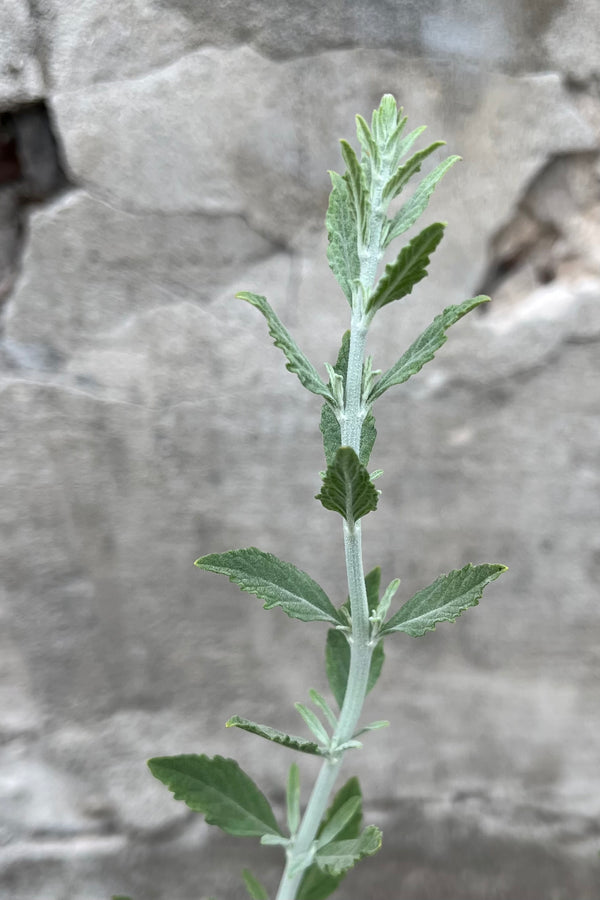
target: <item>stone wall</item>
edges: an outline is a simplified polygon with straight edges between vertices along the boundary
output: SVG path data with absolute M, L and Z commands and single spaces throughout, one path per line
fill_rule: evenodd
M 415 126 L 424 123 L 464 159 L 439 188 L 426 217 L 450 223 L 428 278 L 404 304 L 384 310 L 372 332 L 377 365 L 388 366 L 441 307 L 481 291 L 494 293 L 489 310 L 460 322 L 434 364 L 380 401 L 374 465 L 383 469 L 381 510 L 365 524 L 366 562 L 402 579 L 402 597 L 467 561 L 504 561 L 511 570 L 464 619 L 418 640 L 390 640 L 380 688 L 369 702 L 369 718 L 389 718 L 393 726 L 368 738 L 369 752 L 347 763 L 363 780 L 367 819 L 384 826 L 384 848 L 339 890 L 340 900 L 591 900 L 598 896 L 600 833 L 600 615 L 597 586 L 600 574 L 600 6 L 593 0 L 370 2 L 151 0 L 4 0 L 0 10 L 0 681 L 0 893 L 11 900 L 95 900 L 126 892 L 138 900 L 231 900 L 244 896 L 238 871 L 249 862 L 270 886 L 276 885 L 280 856 L 211 830 L 150 777 L 144 759 L 173 752 L 206 752 L 238 757 L 281 810 L 288 752 L 222 726 L 233 713 L 299 731 L 292 703 L 325 686 L 322 627 L 294 622 L 190 564 L 200 554 L 255 544 L 310 571 L 336 601 L 344 599 L 340 525 L 313 500 L 322 466 L 317 401 L 288 376 L 257 312 L 232 298 L 237 289 L 264 291 L 315 365 L 334 360 L 348 309 L 326 264 L 327 169 L 342 167 L 336 139 L 353 135 L 353 113 L 368 115 L 384 91 L 394 92 Z M 303 769 L 305 787 L 314 772 L 310 759 Z

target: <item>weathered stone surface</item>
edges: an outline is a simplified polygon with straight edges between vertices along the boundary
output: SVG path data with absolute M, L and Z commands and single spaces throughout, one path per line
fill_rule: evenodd
M 147 774 L 146 757 L 182 751 L 237 756 L 281 811 L 289 753 L 223 725 L 234 712 L 298 733 L 303 727 L 292 705 L 313 686 L 326 693 L 322 626 L 297 623 L 191 564 L 199 554 L 255 544 L 307 569 L 338 603 L 345 597 L 340 524 L 314 501 L 323 462 L 317 423 L 320 403 L 289 376 L 258 312 L 232 297 L 238 288 L 264 292 L 317 366 L 334 359 L 349 312 L 326 263 L 327 167 L 340 168 L 336 137 L 351 134 L 353 112 L 368 113 L 384 89 L 396 91 L 412 119 L 465 157 L 439 188 L 426 217 L 449 220 L 448 234 L 431 264 L 432 278 L 381 314 L 370 342 L 377 367 L 391 364 L 441 307 L 481 288 L 495 295 L 491 308 L 456 325 L 435 363 L 380 401 L 373 467 L 383 467 L 381 509 L 364 523 L 366 564 L 403 579 L 397 603 L 457 564 L 499 559 L 511 568 L 475 611 L 423 638 L 389 640 L 380 691 L 369 700 L 367 719 L 390 718 L 393 727 L 365 738 L 370 753 L 347 760 L 364 784 L 368 819 L 387 828 L 384 852 L 346 881 L 339 898 L 541 900 L 596 900 L 600 720 L 597 701 L 600 472 L 598 468 L 600 289 L 597 100 L 581 79 L 576 94 L 564 88 L 562 74 L 510 76 L 525 61 L 529 72 L 561 47 L 552 38 L 559 26 L 576 41 L 580 24 L 558 15 L 560 4 L 482 3 L 367 4 L 218 4 L 133 0 L 123 5 L 36 0 L 37 22 L 53 93 L 52 104 L 77 189 L 32 214 L 19 282 L 4 306 L 0 347 L 0 681 L 0 893 L 14 900 L 94 900 L 119 892 L 150 900 L 239 897 L 245 863 L 276 885 L 281 854 L 236 841 L 215 834 Z M 304 760 L 303 783 L 307 789 L 317 763 Z M 410 60 L 400 46 L 434 59 Z M 363 49 L 389 43 L 396 52 Z
M 30 16 L 29 5 L 25 0 L 4 0 L 0 9 L 0 110 L 43 97 L 44 87 L 39 61 L 36 57 L 37 45 L 37 37 L 35 25 Z
M 598 44 L 600 37 L 600 10 L 594 0 L 568 0 L 557 12 L 544 38 L 544 49 L 552 66 L 577 79 L 588 79 L 599 72 Z
M 431 135 L 444 134 L 451 151 L 460 151 L 465 158 L 464 174 L 452 175 L 451 187 L 443 186 L 437 203 L 445 202 L 446 215 L 468 231 L 467 247 L 475 239 L 478 259 L 493 228 L 507 216 L 529 180 L 552 154 L 594 148 L 598 141 L 577 112 L 556 75 L 515 78 L 477 73 L 449 79 L 446 69 L 415 61 L 405 61 L 392 54 L 356 51 L 279 63 L 267 61 L 248 49 L 235 52 L 210 49 L 191 54 L 170 66 L 127 84 L 108 84 L 57 95 L 52 102 L 73 177 L 93 193 L 129 209 L 183 213 L 218 208 L 241 214 L 274 239 L 294 242 L 300 223 L 321 223 L 329 189 L 326 169 L 340 167 L 336 139 L 346 133 L 357 109 L 366 114 L 386 87 L 402 86 L 397 95 L 413 119 L 428 122 Z M 460 272 L 471 253 L 458 254 L 455 269 Z M 323 83 L 333 87 L 324 95 Z
M 515 0 L 504 0 L 492 8 L 482 0 L 471 0 L 458 5 L 444 0 L 413 1 L 392 7 L 383 0 L 359 0 L 355 3 L 281 2 L 272 7 L 256 1 L 229 0 L 216 4 L 207 0 L 130 0 L 100 4 L 93 0 L 85 0 L 75 6 L 67 0 L 36 0 L 34 7 L 51 89 L 61 91 L 105 81 L 118 81 L 149 72 L 200 46 L 237 47 L 248 45 L 262 55 L 278 61 L 337 49 L 367 47 L 385 49 L 407 56 L 430 56 L 489 68 L 491 64 L 509 71 L 529 71 L 548 68 L 562 53 L 553 54 L 554 23 L 563 3 L 523 4 Z M 574 17 L 570 7 L 566 15 L 570 24 Z
M 35 8 L 48 66 L 48 81 L 51 90 L 67 90 L 101 81 L 120 81 L 164 65 L 202 42 L 202 32 L 189 27 L 189 21 L 175 9 L 161 8 L 158 4 L 144 0 L 117 0 L 101 3 L 91 0 L 81 0 L 75 5 L 67 0 L 36 0 Z
M 36 347 L 50 348 L 58 357 L 65 356 L 139 313 L 165 303 L 186 300 L 202 303 L 210 303 L 218 286 L 227 283 L 251 261 L 267 256 L 275 249 L 271 243 L 251 230 L 240 217 L 225 214 L 164 216 L 122 212 L 79 191 L 70 193 L 32 216 L 31 232 L 24 260 L 24 272 L 8 306 L 5 334 L 11 344 L 25 345 L 33 352 Z

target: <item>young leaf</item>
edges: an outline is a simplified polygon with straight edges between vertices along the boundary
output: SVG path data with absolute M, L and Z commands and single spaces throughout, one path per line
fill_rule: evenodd
M 384 306 L 391 302 L 402 298 L 410 293 L 415 285 L 427 275 L 427 268 L 431 255 L 442 239 L 445 226 L 443 223 L 434 223 L 423 230 L 403 248 L 394 263 L 386 265 L 385 270 L 367 304 L 366 310 L 371 316 Z
M 368 464 L 372 449 L 376 439 L 377 435 L 375 424 L 375 419 L 373 413 L 369 410 L 362 424 L 359 454 L 359 461 L 365 466 Z
M 355 152 L 349 143 L 342 139 L 340 143 L 343 158 L 347 168 L 344 178 L 348 185 L 355 211 L 359 244 L 363 241 L 366 235 L 365 231 L 369 218 L 369 209 L 370 203 L 364 173 Z
M 381 623 L 385 620 L 392 600 L 400 585 L 400 579 L 394 579 L 388 586 L 381 599 L 381 600 L 372 611 L 372 617 L 376 622 Z
M 385 94 L 381 99 L 379 107 L 373 111 L 371 129 L 378 146 L 384 146 L 397 129 L 398 123 L 398 117 L 402 110 L 398 108 L 394 97 L 390 94 Z
M 447 339 L 446 331 L 470 311 L 483 303 L 489 302 L 489 297 L 481 295 L 467 300 L 460 304 L 447 307 L 441 314 L 437 315 L 429 326 L 413 343 L 397 362 L 375 383 L 368 399 L 369 404 L 373 402 L 385 392 L 391 386 L 404 383 L 413 375 L 419 372 L 425 364 L 433 359 L 437 350 L 441 348 Z
M 356 115 L 357 132 L 357 136 L 361 145 L 364 157 L 361 163 L 366 176 L 367 172 L 365 170 L 367 167 L 369 172 L 379 164 L 379 150 L 367 123 L 362 116 Z
M 438 165 L 434 170 L 421 181 L 411 199 L 405 203 L 384 228 L 383 237 L 383 246 L 387 247 L 392 240 L 408 230 L 425 210 L 429 202 L 430 197 L 438 183 L 451 166 L 462 158 L 458 156 L 451 156 Z
M 305 873 L 297 895 L 298 900 L 323 900 L 336 890 L 344 875 L 333 876 L 325 873 L 314 863 Z M 324 816 L 317 834 L 317 839 L 321 836 L 325 827 L 348 800 L 354 798 L 361 800 L 361 792 L 357 777 L 351 777 L 336 794 L 330 807 Z M 362 817 L 362 812 L 359 804 L 353 816 L 347 823 L 337 836 L 341 840 L 347 840 L 359 837 Z
M 390 724 L 388 720 L 379 720 L 362 727 L 354 734 L 355 738 L 366 732 L 380 729 L 386 727 Z
M 249 869 L 242 869 L 242 876 L 249 895 L 252 900 L 270 900 L 265 889 Z
M 400 135 L 407 120 L 406 117 L 402 120 L 402 127 L 397 129 L 390 139 L 389 143 L 393 148 L 393 152 L 391 168 L 393 172 L 397 167 L 401 158 L 408 152 L 418 137 L 426 130 L 426 126 L 421 126 L 416 128 L 400 141 Z
M 327 256 L 330 267 L 352 308 L 354 283 L 360 277 L 360 264 L 357 245 L 357 220 L 352 198 L 348 184 L 337 172 L 330 172 L 332 186 L 326 218 L 326 223 L 329 239 Z
M 433 584 L 414 595 L 381 629 L 380 636 L 397 631 L 402 631 L 414 637 L 420 636 L 435 628 L 436 624 L 443 621 L 453 621 L 467 608 L 477 605 L 485 587 L 507 569 L 501 564 L 486 564 L 475 566 L 468 564 L 461 569 L 439 577 Z
M 369 612 L 372 614 L 379 604 L 379 596 L 381 580 L 381 569 L 378 565 L 370 571 L 365 577 L 365 585 Z
M 340 447 L 336 453 L 333 463 L 329 465 L 326 471 L 321 491 L 316 497 L 326 508 L 340 513 L 352 527 L 357 520 L 377 508 L 378 493 L 371 481 L 367 469 L 361 463 L 354 450 L 349 447 Z
M 340 709 L 344 700 L 348 678 L 350 662 L 350 649 L 346 638 L 343 633 L 335 629 L 330 629 L 327 636 L 326 647 L 326 674 L 333 694 Z M 367 687 L 367 692 L 371 691 L 380 676 L 385 657 L 382 642 L 379 642 L 374 649 L 371 662 Z
M 236 298 L 244 300 L 257 308 L 264 316 L 267 322 L 269 332 L 276 346 L 282 350 L 287 359 L 286 368 L 297 376 L 304 387 L 312 393 L 325 397 L 328 402 L 333 402 L 333 398 L 329 389 L 325 384 L 312 364 L 301 351 L 264 296 L 258 295 L 251 292 L 242 291 L 235 294 Z
M 317 841 L 317 847 L 322 847 L 331 842 L 348 824 L 355 816 L 356 812 L 361 810 L 361 796 L 355 796 L 348 799 L 335 813 L 324 826 Z
M 329 735 L 316 715 L 307 707 L 301 703 L 295 703 L 295 707 L 309 728 L 313 733 L 322 746 L 327 747 L 330 741 Z
M 279 605 L 288 616 L 305 621 L 325 621 L 337 624 L 345 624 L 321 587 L 305 572 L 269 553 L 251 547 L 218 554 L 210 554 L 195 561 L 195 565 L 202 569 L 220 574 L 224 574 L 244 591 L 254 594 L 260 599 L 265 601 L 264 608 L 269 609 Z
M 322 755 L 322 751 L 317 744 L 300 737 L 294 735 L 290 735 L 272 727 L 258 724 L 237 715 L 230 718 L 226 723 L 226 727 L 236 727 L 291 749 L 313 755 Z
M 192 810 L 203 813 L 208 824 L 216 825 L 229 834 L 237 836 L 261 836 L 265 834 L 281 834 L 268 801 L 252 780 L 233 759 L 226 759 L 220 756 L 210 758 L 204 755 L 182 755 L 150 759 L 148 765 L 153 775 L 172 791 L 176 800 L 183 800 Z
M 335 730 L 338 723 L 337 718 L 331 709 L 325 698 L 314 689 L 309 689 L 309 695 L 312 702 L 321 709 L 332 729 Z
M 398 168 L 394 174 L 386 184 L 383 190 L 383 201 L 389 201 L 398 195 L 411 178 L 420 171 L 421 166 L 425 159 L 441 146 L 445 145 L 445 141 L 436 141 L 424 149 L 414 154 L 408 161 Z
M 315 862 L 323 871 L 333 875 L 339 875 L 344 873 L 363 857 L 374 854 L 380 849 L 382 837 L 380 829 L 375 826 L 367 826 L 358 838 L 332 842 L 325 846 L 317 849 L 315 856 Z
M 298 829 L 300 822 L 300 784 L 299 769 L 296 763 L 292 763 L 290 767 L 287 786 L 286 796 L 287 818 L 288 826 L 291 836 L 295 835 Z

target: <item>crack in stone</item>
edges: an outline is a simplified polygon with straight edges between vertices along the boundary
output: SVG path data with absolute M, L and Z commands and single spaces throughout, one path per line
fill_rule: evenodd
M 22 258 L 27 238 L 27 228 L 29 209 L 50 202 L 75 186 L 67 176 L 61 144 L 44 100 L 17 106 L 0 114 L 0 232 L 3 238 L 3 250 L 0 254 L 0 339 L 2 335 L 2 315 L 7 307 L 21 267 Z

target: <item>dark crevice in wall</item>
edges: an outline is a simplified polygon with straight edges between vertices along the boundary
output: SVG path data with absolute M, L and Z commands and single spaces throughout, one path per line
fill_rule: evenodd
M 66 174 L 62 151 L 46 104 L 41 101 L 16 107 L 0 113 L 0 310 L 9 298 L 19 270 L 26 234 L 28 213 L 32 207 L 50 201 L 72 186 Z
M 597 268 L 588 248 L 581 245 L 571 232 L 578 232 L 583 223 L 592 229 L 600 203 L 600 180 L 599 155 L 595 152 L 580 152 L 555 156 L 543 167 L 527 187 L 511 219 L 497 231 L 491 242 L 488 264 L 475 293 L 491 295 L 493 303 L 511 302 L 527 296 L 538 287 L 575 272 L 589 272 Z M 490 303 L 478 307 L 481 314 L 489 312 Z

